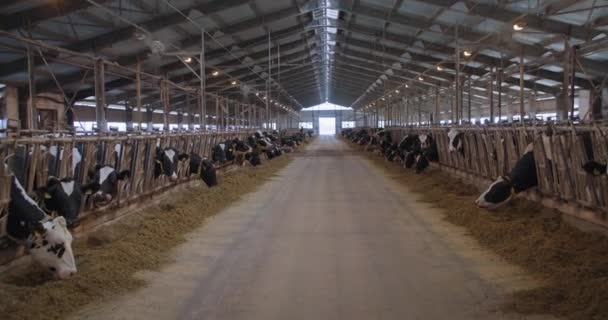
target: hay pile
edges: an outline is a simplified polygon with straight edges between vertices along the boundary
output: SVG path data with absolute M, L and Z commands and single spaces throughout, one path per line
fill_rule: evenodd
M 214 188 L 198 187 L 171 196 L 159 206 L 146 208 L 125 218 L 117 223 L 104 227 L 89 235 L 88 239 L 80 239 L 73 245 L 79 271 L 75 278 L 65 281 L 49 281 L 45 272 L 36 270 L 32 267 L 28 270 L 21 270 L 16 275 L 4 275 L 0 281 L 0 320 L 31 319 L 56 319 L 63 318 L 69 313 L 89 303 L 117 295 L 143 285 L 144 281 L 133 276 L 136 272 L 142 270 L 157 270 L 165 263 L 170 261 L 170 249 L 185 241 L 187 233 L 202 225 L 208 217 L 216 214 L 246 193 L 251 192 L 266 179 L 288 164 L 290 159 L 287 155 L 266 162 L 261 166 L 232 172 L 223 176 L 220 185 Z
M 537 203 L 521 199 L 514 200 L 511 205 L 493 212 L 477 208 L 473 202 L 479 194 L 476 188 L 437 169 L 432 169 L 420 175 L 404 170 L 397 164 L 387 162 L 377 156 L 361 152 L 370 158 L 375 165 L 381 168 L 397 181 L 405 185 L 411 190 L 422 195 L 422 201 L 430 203 L 439 208 L 450 209 L 444 211 L 446 220 L 456 225 L 463 226 L 483 245 L 493 250 L 511 262 L 524 267 L 546 283 L 543 287 L 518 292 L 512 295 L 505 306 L 505 311 L 512 311 L 530 314 L 550 314 L 571 319 L 608 319 L 608 238 L 602 235 L 583 232 L 566 223 L 559 212 L 544 207 Z

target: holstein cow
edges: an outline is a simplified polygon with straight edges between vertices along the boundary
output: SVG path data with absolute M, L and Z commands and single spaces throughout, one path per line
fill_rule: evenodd
M 200 177 L 207 186 L 210 187 L 216 186 L 218 184 L 216 170 L 213 162 L 208 159 L 203 159 L 197 154 L 191 152 L 190 159 L 190 174 L 195 174 Z
M 512 194 L 516 194 L 537 186 L 538 183 L 533 148 L 533 144 L 529 144 L 526 149 L 524 154 L 516 163 L 509 175 L 500 177 L 484 192 L 480 196 L 475 202 L 477 206 L 488 209 L 493 210 L 508 202 L 512 198 Z
M 8 236 L 20 243 L 24 244 L 35 262 L 50 271 L 59 279 L 66 279 L 77 272 L 74 256 L 72 250 L 72 236 L 68 230 L 65 218 L 61 216 L 54 218 L 49 217 L 26 192 L 17 178 L 13 176 L 11 180 L 11 194 L 6 228 Z
M 233 143 L 233 147 L 232 147 L 235 159 L 235 160 L 239 165 L 243 165 L 245 161 L 253 150 L 252 149 L 248 144 L 241 140 L 237 138 L 236 138 L 231 142 Z
M 102 205 L 107 204 L 115 198 L 118 193 L 118 180 L 124 180 L 130 177 L 131 173 L 129 170 L 124 170 L 120 172 L 116 172 L 115 168 L 109 165 L 97 165 L 94 170 L 90 171 L 88 175 L 90 182 L 82 187 L 86 194 L 93 193 L 93 203 L 99 206 Z
M 475 202 L 479 207 L 485 208 L 493 210 L 509 202 L 513 195 L 517 194 L 537 186 L 538 182 L 534 152 L 534 145 L 531 143 L 527 145 L 524 153 L 507 176 L 501 176 L 483 193 L 480 196 Z M 553 133 L 551 129 L 541 135 L 543 149 L 546 157 L 550 164 L 553 160 L 550 144 L 551 144 L 550 137 Z M 585 150 L 589 156 L 591 150 Z M 546 173 L 551 175 L 551 172 Z
M 458 152 L 462 155 L 464 155 L 464 133 L 454 128 L 451 128 L 448 132 L 448 136 L 449 142 L 448 151 L 451 153 Z
M 406 134 L 399 143 L 397 147 L 398 149 L 398 153 L 402 161 L 405 168 L 411 168 L 415 163 L 416 157 L 420 152 L 420 141 L 418 135 L 414 134 Z
M 155 170 L 154 169 L 155 179 L 162 175 L 168 176 L 170 180 L 174 182 L 178 180 L 177 171 L 178 161 L 182 161 L 188 159 L 188 155 L 184 153 L 178 154 L 178 151 L 174 148 L 169 147 L 162 149 L 157 147 L 156 151 Z
M 436 143 L 431 135 L 422 134 L 418 136 L 420 143 L 420 154 L 416 155 L 416 161 L 415 172 L 420 173 L 428 167 L 430 162 L 438 162 L 438 152 Z
M 68 227 L 74 227 L 78 216 L 80 212 L 81 206 L 83 199 L 83 192 L 87 191 L 85 187 L 81 186 L 77 181 L 70 177 L 59 179 L 55 177 L 49 177 L 46 186 L 37 189 L 36 191 L 40 199 L 44 199 L 43 203 L 44 207 L 47 211 L 55 212 L 60 216 L 64 217 L 67 222 Z
M 225 144 L 221 143 L 220 144 L 216 144 L 212 149 L 212 161 L 215 163 L 225 163 L 226 161 Z

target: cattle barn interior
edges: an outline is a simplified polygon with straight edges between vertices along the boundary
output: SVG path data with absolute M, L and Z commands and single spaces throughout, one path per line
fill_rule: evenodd
M 5 162 L 0 168 L 0 319 L 608 319 L 608 0 L 4 0 L 0 2 L 0 156 Z

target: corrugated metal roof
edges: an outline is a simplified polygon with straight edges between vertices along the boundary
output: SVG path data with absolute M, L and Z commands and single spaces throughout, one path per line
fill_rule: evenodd
M 335 0 L 254 0 L 213 0 L 203 1 L 181 0 L 95 0 L 96 5 L 84 0 L 64 0 L 60 4 L 39 0 L 10 1 L 0 4 L 0 28 L 16 34 L 28 34 L 47 43 L 81 52 L 88 52 L 131 67 L 143 58 L 145 71 L 165 76 L 179 84 L 197 86 L 197 78 L 171 52 L 190 52 L 195 55 L 200 49 L 200 27 L 209 32 L 206 43 L 209 88 L 238 96 L 240 90 L 229 84 L 234 79 L 254 88 L 264 89 L 266 79 L 259 74 L 267 71 L 269 32 L 272 45 L 273 82 L 278 83 L 274 95 L 278 101 L 298 107 L 318 104 L 326 100 L 363 107 L 399 85 L 401 95 L 415 95 L 439 85 L 454 83 L 456 46 L 472 52 L 472 58 L 462 56 L 461 74 L 470 74 L 475 81 L 484 81 L 489 71 L 499 67 L 506 69 L 518 63 L 522 51 L 531 73 L 525 75 L 526 87 L 550 93 L 558 92 L 562 60 L 559 54 L 563 49 L 563 32 L 570 33 L 570 44 L 580 44 L 584 55 L 579 58 L 584 69 L 577 73 L 577 85 L 585 85 L 589 80 L 600 82 L 607 72 L 608 51 L 601 41 L 602 33 L 608 26 L 608 1 L 543 1 L 536 7 L 537 2 L 521 1 L 502 5 L 492 0 L 463 1 L 453 0 L 362 0 L 358 2 Z M 9 39 L 0 39 L 0 82 L 25 86 L 27 65 L 24 61 L 25 47 Z M 84 71 L 65 64 L 51 63 L 62 85 L 73 91 L 91 89 L 91 81 L 81 81 Z M 116 94 L 116 99 L 125 99 L 133 89 L 132 81 L 116 81 L 117 77 L 107 77 L 109 95 Z M 43 64 L 37 61 L 39 87 L 52 91 L 57 89 Z M 150 32 L 142 40 L 138 37 L 135 25 Z M 518 75 L 510 75 L 504 80 L 512 84 L 518 83 Z M 524 31 L 513 31 L 512 24 L 523 22 Z M 159 51 L 155 41 L 159 41 L 165 49 L 152 55 L 153 50 Z M 153 104 L 157 93 L 145 93 Z M 217 77 L 210 73 L 215 70 L 221 71 Z M 277 74 L 280 54 L 281 74 Z M 424 73 L 425 81 L 417 80 Z

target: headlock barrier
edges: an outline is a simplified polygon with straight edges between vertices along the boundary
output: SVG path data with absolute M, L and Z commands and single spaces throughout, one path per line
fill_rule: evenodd
M 118 181 L 118 192 L 112 202 L 101 207 L 94 204 L 89 197 L 88 201 L 83 201 L 78 221 L 89 215 L 137 202 L 139 198 L 150 195 L 176 185 L 201 178 L 190 174 L 190 161 L 179 161 L 177 165 L 177 179 L 168 179 L 165 174 L 155 178 L 156 149 L 171 147 L 181 153 L 198 155 L 202 158 L 211 158 L 212 147 L 229 139 L 246 139 L 252 132 L 242 131 L 240 132 L 205 132 L 147 135 L 83 136 L 56 136 L 50 135 L 34 137 L 0 139 L 0 155 L 6 165 L 0 166 L 0 249 L 8 247 L 10 242 L 6 235 L 6 223 L 10 198 L 12 175 L 16 176 L 28 194 L 34 194 L 37 188 L 45 185 L 50 175 L 58 178 L 73 177 L 76 182 L 84 186 L 88 181 L 87 173 L 92 170 L 99 164 L 113 166 L 116 171 L 127 170 L 131 172 L 130 178 L 123 181 Z
M 539 196 L 552 202 L 552 206 L 568 213 L 576 212 L 576 216 L 607 227 L 606 213 L 608 209 L 608 177 L 604 166 L 608 160 L 608 127 L 594 124 L 568 125 L 555 124 L 538 126 L 454 127 L 405 127 L 387 128 L 393 143 L 399 143 L 406 134 L 430 135 L 437 146 L 439 166 L 461 176 L 473 177 L 475 181 L 493 181 L 500 177 L 508 176 L 524 153 L 532 148 L 538 183 L 536 190 L 526 193 L 533 197 Z M 461 152 L 449 152 L 450 139 L 448 135 L 449 129 L 461 133 L 462 147 Z M 601 169 L 592 175 L 582 167 L 591 161 L 599 164 Z M 377 133 L 379 129 L 367 129 Z

